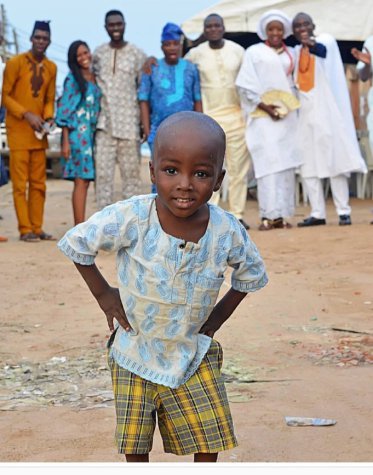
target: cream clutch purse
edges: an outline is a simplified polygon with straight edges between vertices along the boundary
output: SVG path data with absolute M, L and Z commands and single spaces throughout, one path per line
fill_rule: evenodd
M 263 94 L 261 98 L 262 102 L 268 105 L 274 105 L 278 106 L 277 111 L 280 118 L 284 118 L 290 111 L 294 111 L 300 107 L 300 103 L 298 99 L 292 94 L 288 92 L 279 90 L 271 90 Z M 268 114 L 264 111 L 258 108 L 249 115 L 255 118 L 264 117 L 268 117 Z

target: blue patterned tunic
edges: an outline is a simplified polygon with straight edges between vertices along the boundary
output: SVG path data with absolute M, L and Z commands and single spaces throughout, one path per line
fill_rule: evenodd
M 83 265 L 92 265 L 99 249 L 117 252 L 117 272 L 120 295 L 126 315 L 133 331 L 129 333 L 119 326 L 109 355 L 121 366 L 150 381 L 173 388 L 178 387 L 190 378 L 199 366 L 211 343 L 211 338 L 198 332 L 209 316 L 215 304 L 228 266 L 233 268 L 231 284 L 234 289 L 243 292 L 251 292 L 262 288 L 268 282 L 263 262 L 254 243 L 250 239 L 245 229 L 233 215 L 213 205 L 209 205 L 210 219 L 205 233 L 198 243 L 187 242 L 167 234 L 162 230 L 155 206 L 155 195 L 142 195 L 108 206 L 85 222 L 69 230 L 57 245 L 73 261 Z
M 197 67 L 187 60 L 180 58 L 176 65 L 168 65 L 164 59 L 158 60 L 158 66 L 153 66 L 151 75 L 142 74 L 138 97 L 139 101 L 149 101 L 151 114 L 150 120 L 151 126 L 148 142 L 151 149 L 153 144 L 156 132 L 161 122 L 172 114 L 177 112 L 194 110 L 194 102 L 201 101 L 200 83 L 198 70 Z
M 63 94 L 58 102 L 56 121 L 57 125 L 61 127 L 67 127 L 69 130 L 69 140 L 71 152 L 71 157 L 66 162 L 64 167 L 63 178 L 72 180 L 79 178 L 89 180 L 94 180 L 95 176 L 93 151 L 94 137 L 100 106 L 101 91 L 97 85 L 88 81 L 85 96 L 83 100 L 77 83 L 71 72 L 65 78 Z

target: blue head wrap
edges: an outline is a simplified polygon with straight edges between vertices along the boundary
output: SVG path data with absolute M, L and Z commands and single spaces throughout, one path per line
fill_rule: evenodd
M 174 40 L 180 40 L 181 36 L 183 35 L 183 31 L 181 30 L 179 26 L 173 23 L 167 23 L 162 30 L 161 41 Z

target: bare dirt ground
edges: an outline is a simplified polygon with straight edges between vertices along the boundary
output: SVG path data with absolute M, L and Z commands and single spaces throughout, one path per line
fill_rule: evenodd
M 239 444 L 238 448 L 219 455 L 220 462 L 373 462 L 373 386 L 372 382 L 373 314 L 373 252 L 372 201 L 351 199 L 353 226 L 340 228 L 330 198 L 328 204 L 328 225 L 323 227 L 257 232 L 257 204 L 253 199 L 247 202 L 246 220 L 253 226 L 250 233 L 265 259 L 270 281 L 265 289 L 248 297 L 216 336 L 222 343 L 225 353 L 224 372 Z M 58 250 L 55 242 L 25 243 L 19 241 L 9 185 L 0 189 L 0 233 L 9 236 L 8 243 L 0 244 L 0 338 L 0 462 L 121 462 L 124 458 L 117 454 L 114 442 L 115 417 L 109 373 L 106 366 L 105 343 L 109 334 L 104 317 L 71 263 Z M 71 183 L 49 178 L 44 229 L 60 237 L 73 225 L 70 203 Z M 284 416 L 322 417 L 337 420 L 336 424 L 328 427 L 288 427 Z M 192 457 L 178 457 L 163 453 L 161 439 L 157 431 L 151 456 L 152 462 L 190 462 Z M 110 281 L 115 285 L 115 263 L 113 255 L 101 254 L 96 261 Z M 307 216 L 308 208 L 298 207 L 294 223 Z M 92 188 L 89 197 L 89 215 L 95 210 Z M 147 183 L 146 162 L 144 168 L 144 187 Z M 228 275 L 222 293 L 229 288 Z

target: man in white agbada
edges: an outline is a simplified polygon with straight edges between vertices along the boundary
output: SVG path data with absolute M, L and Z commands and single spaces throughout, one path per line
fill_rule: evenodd
M 284 218 L 293 217 L 295 206 L 295 170 L 301 163 L 296 147 L 297 112 L 291 107 L 295 101 L 292 75 L 294 66 L 293 50 L 285 45 L 283 40 L 291 34 L 291 20 L 280 10 L 270 10 L 260 18 L 257 32 L 259 37 L 266 42 L 253 45 L 246 50 L 242 66 L 236 80 L 247 120 L 246 131 L 246 141 L 253 160 L 255 176 L 257 180 L 259 212 L 262 221 L 259 230 L 290 227 Z M 267 93 L 278 95 L 284 102 L 280 108 L 278 102 L 265 100 Z
M 228 191 L 229 211 L 238 219 L 245 228 L 249 230 L 249 226 L 243 219 L 246 204 L 248 175 L 250 166 L 250 159 L 245 140 L 245 124 L 239 98 L 235 84 L 236 77 L 241 66 L 244 54 L 244 48 L 235 42 L 223 38 L 225 30 L 223 18 L 216 14 L 209 14 L 204 21 L 204 35 L 207 41 L 191 49 L 184 58 L 197 65 L 200 75 L 203 112 L 217 121 L 226 134 L 227 141 L 225 162 L 228 174 Z M 210 201 L 214 204 L 219 205 L 219 192 L 215 192 Z
M 304 227 L 326 224 L 325 200 L 321 180 L 329 177 L 334 204 L 339 218 L 339 225 L 351 225 L 348 178 L 351 172 L 366 172 L 366 166 L 359 149 L 348 90 L 342 61 L 336 40 L 326 33 L 314 38 L 315 26 L 310 15 L 303 13 L 298 13 L 293 20 L 293 31 L 296 38 L 302 45 L 295 47 L 296 55 L 295 80 L 299 90 L 301 105 L 299 116 L 298 138 L 303 161 L 301 173 L 311 208 L 311 215 L 297 226 Z

